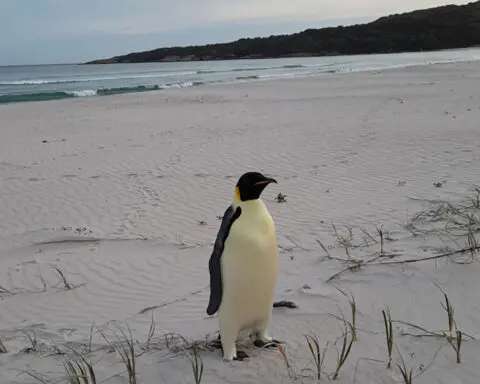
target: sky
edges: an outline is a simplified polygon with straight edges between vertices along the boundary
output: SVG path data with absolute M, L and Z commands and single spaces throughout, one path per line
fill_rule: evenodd
M 0 0 L 0 65 L 75 63 L 167 46 L 201 44 L 232 41 L 244 37 L 265 36 L 298 32 L 306 29 L 368 22 L 385 15 L 448 4 L 465 4 L 470 1 L 411 0 L 212 0 Z

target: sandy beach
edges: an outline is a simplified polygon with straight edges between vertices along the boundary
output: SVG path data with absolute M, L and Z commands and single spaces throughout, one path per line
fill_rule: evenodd
M 204 368 L 202 383 L 317 383 L 318 373 L 304 335 L 315 335 L 327 353 L 320 371 L 322 380 L 332 379 L 343 340 L 342 331 L 356 328 L 356 338 L 335 383 L 404 383 L 397 363 L 413 370 L 414 384 L 477 384 L 480 380 L 480 267 L 476 259 L 480 242 L 480 207 L 474 187 L 480 185 L 480 61 L 324 76 L 193 88 L 137 94 L 6 105 L 0 106 L 0 342 L 0 384 L 65 383 L 64 361 L 84 356 L 93 366 L 98 383 L 130 383 L 113 329 L 119 337 L 130 327 L 136 354 L 136 383 L 195 383 L 190 361 L 191 343 L 198 341 Z M 222 213 L 230 203 L 237 177 L 249 170 L 259 170 L 279 180 L 262 195 L 277 225 L 280 265 L 275 300 L 292 300 L 299 308 L 274 308 L 272 336 L 284 342 L 289 366 L 279 351 L 247 347 L 251 358 L 243 362 L 223 363 L 220 351 L 207 349 L 202 341 L 216 337 L 217 320 L 206 315 L 208 299 L 208 262 Z M 461 362 L 457 364 L 456 337 L 448 339 L 449 325 L 443 290 L 453 306 L 456 325 L 462 333 Z M 382 309 L 391 311 L 393 336 L 392 368 L 386 369 L 389 361 Z M 353 294 L 357 314 L 353 323 L 349 299 L 337 289 Z M 286 202 L 276 200 L 279 193 L 286 195 Z M 153 318 L 155 330 L 149 338 Z

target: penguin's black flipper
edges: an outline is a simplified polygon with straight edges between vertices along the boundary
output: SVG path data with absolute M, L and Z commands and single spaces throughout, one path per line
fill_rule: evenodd
M 222 297 L 222 287 L 221 264 L 220 260 L 223 253 L 225 242 L 229 234 L 231 227 L 235 220 L 239 218 L 241 214 L 241 208 L 237 207 L 235 210 L 232 204 L 226 210 L 223 216 L 219 231 L 218 231 L 212 254 L 209 261 L 210 283 L 210 298 L 206 313 L 211 316 L 216 313 L 220 305 Z

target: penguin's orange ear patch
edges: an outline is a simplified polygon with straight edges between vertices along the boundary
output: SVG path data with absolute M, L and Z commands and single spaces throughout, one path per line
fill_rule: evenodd
M 235 188 L 235 196 L 236 200 L 240 201 L 241 200 L 239 188 L 237 185 Z

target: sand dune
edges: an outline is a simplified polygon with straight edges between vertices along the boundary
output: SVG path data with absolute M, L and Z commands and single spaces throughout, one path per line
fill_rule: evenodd
M 301 369 L 312 365 L 304 334 L 316 334 L 322 345 L 341 335 L 341 322 L 327 314 L 350 316 L 348 301 L 335 287 L 351 291 L 356 299 L 358 338 L 340 374 L 338 383 L 401 383 L 399 370 L 385 370 L 387 356 L 382 311 L 388 304 L 394 320 L 412 323 L 431 331 L 448 329 L 440 287 L 449 294 L 459 328 L 476 340 L 463 339 L 461 364 L 456 363 L 453 349 L 443 337 L 415 337 L 408 334 L 422 331 L 394 322 L 394 340 L 408 367 L 424 367 L 414 383 L 478 383 L 480 320 L 478 263 L 469 261 L 469 254 L 415 263 L 387 265 L 372 264 L 327 280 L 350 264 L 337 259 L 371 260 L 381 249 L 375 229 L 380 223 L 389 234 L 384 243 L 385 262 L 434 256 L 439 247 L 446 252 L 466 246 L 466 237 L 447 238 L 443 232 L 415 234 L 405 228 L 407 218 L 441 200 L 459 202 L 472 195 L 472 186 L 480 184 L 480 133 L 479 62 L 473 62 L 310 78 L 216 86 L 142 94 L 0 106 L 0 337 L 8 352 L 0 355 L 0 384 L 36 383 L 25 371 L 41 375 L 43 381 L 54 384 L 65 377 L 61 360 L 71 355 L 66 345 L 81 351 L 88 347 L 99 382 L 127 383 L 124 364 L 95 330 L 90 342 L 92 323 L 100 328 L 117 323 L 130 325 L 138 352 L 146 341 L 153 314 L 156 328 L 150 347 L 137 358 L 138 383 L 194 383 L 187 355 L 165 343 L 164 333 L 178 333 L 190 340 L 201 340 L 217 331 L 216 318 L 206 318 L 208 273 L 207 264 L 223 211 L 230 202 L 236 180 L 246 170 L 260 170 L 280 181 L 265 191 L 264 199 L 278 225 L 281 270 L 277 287 L 277 299 L 294 300 L 298 309 L 274 309 L 273 335 L 286 342 L 286 350 L 300 382 L 315 382 L 313 373 Z M 204 383 L 293 383 L 278 350 L 253 350 L 249 361 L 224 364 L 219 351 L 203 351 Z M 325 376 L 335 371 L 336 353 L 332 346 L 325 360 Z M 31 344 L 25 333 L 37 335 L 38 351 L 24 351 Z M 284 204 L 274 200 L 279 191 L 287 196 Z M 474 237 L 480 228 L 480 221 L 469 226 Z M 65 273 L 67 287 L 55 267 Z M 345 226 L 352 227 L 353 239 Z M 371 238 L 358 228 L 365 227 Z

